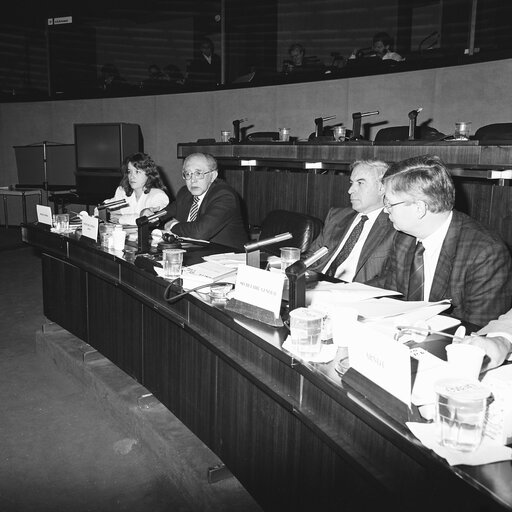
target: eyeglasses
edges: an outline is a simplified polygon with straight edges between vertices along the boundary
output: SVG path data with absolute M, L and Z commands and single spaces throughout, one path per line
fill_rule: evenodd
M 392 208 L 398 205 L 403 204 L 408 202 L 410 201 L 402 201 L 394 203 L 391 203 L 384 201 L 384 209 L 388 211 Z
M 200 171 L 197 170 L 193 171 L 183 172 L 182 175 L 183 179 L 187 181 L 191 180 L 194 178 L 196 180 L 202 180 L 204 179 L 206 174 L 213 172 L 214 171 Z

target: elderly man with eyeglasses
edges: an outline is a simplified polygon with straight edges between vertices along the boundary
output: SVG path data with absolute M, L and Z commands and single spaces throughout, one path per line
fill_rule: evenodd
M 185 184 L 178 192 L 175 200 L 168 205 L 166 209 L 168 213 L 165 224 L 165 230 L 177 236 L 209 241 L 236 249 L 242 249 L 248 238 L 241 212 L 239 197 L 233 188 L 218 178 L 217 162 L 212 155 L 201 153 L 195 153 L 186 157 L 183 163 L 182 174 Z
M 391 165 L 383 177 L 384 187 L 384 208 L 398 233 L 394 240 L 389 264 L 384 273 L 383 287 L 401 292 L 406 300 L 435 301 L 450 299 L 452 304 L 451 315 L 477 326 L 482 326 L 510 309 L 512 296 L 512 261 L 509 251 L 500 237 L 469 216 L 454 210 L 455 192 L 453 181 L 443 162 L 438 157 L 427 155 L 408 159 Z

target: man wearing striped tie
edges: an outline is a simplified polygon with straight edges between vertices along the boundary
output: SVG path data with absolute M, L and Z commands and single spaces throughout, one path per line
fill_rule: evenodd
M 512 294 L 512 262 L 510 254 L 501 238 L 470 217 L 454 209 L 455 189 L 451 176 L 439 157 L 426 155 L 408 159 L 392 164 L 383 177 L 385 195 L 384 206 L 395 229 L 399 231 L 394 240 L 390 259 L 380 286 L 401 292 L 406 300 L 435 301 L 451 298 L 453 316 L 480 327 L 510 309 Z
M 186 157 L 183 163 L 182 174 L 185 184 L 178 192 L 175 200 L 166 207 L 168 214 L 165 219 L 165 230 L 179 237 L 210 241 L 231 248 L 242 250 L 248 236 L 242 216 L 239 198 L 234 189 L 218 178 L 217 162 L 212 155 L 203 153 L 195 153 Z

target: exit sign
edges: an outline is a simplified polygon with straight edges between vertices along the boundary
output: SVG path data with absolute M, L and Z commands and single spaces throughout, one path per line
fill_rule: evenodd
M 62 17 L 48 18 L 48 24 L 49 26 L 67 24 L 71 24 L 72 22 L 72 16 L 64 16 L 66 17 Z

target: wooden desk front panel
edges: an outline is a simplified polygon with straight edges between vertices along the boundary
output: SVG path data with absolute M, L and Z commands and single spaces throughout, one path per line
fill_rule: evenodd
M 47 254 L 42 254 L 43 295 L 44 316 L 85 341 L 88 339 L 87 316 L 86 273 L 77 266 Z

